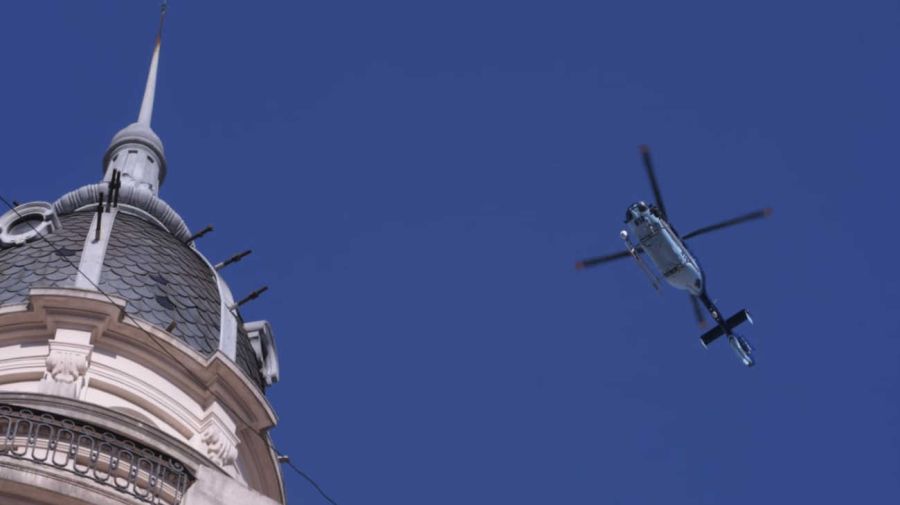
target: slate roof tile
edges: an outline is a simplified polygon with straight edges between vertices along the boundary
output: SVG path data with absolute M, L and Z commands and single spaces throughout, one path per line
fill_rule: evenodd
M 261 366 L 247 334 L 242 328 L 243 322 L 239 320 L 239 330 L 236 349 L 236 363 L 249 378 L 263 389 L 265 383 L 260 371 Z
M 217 282 L 213 271 L 195 252 L 164 230 L 135 216 L 120 213 L 116 217 L 101 277 L 101 287 L 131 300 L 127 310 L 135 316 L 165 327 L 173 320 L 177 323 L 172 333 L 192 348 L 208 356 L 218 348 L 219 335 L 220 305 Z M 159 282 L 160 277 L 166 280 L 165 285 Z M 195 310 L 186 310 L 190 306 Z
M 58 287 L 71 286 L 74 282 L 77 267 L 87 232 L 93 215 L 89 211 L 60 216 L 61 227 L 45 239 L 40 239 L 10 248 L 0 249 L 0 305 L 22 303 L 26 301 L 28 291 L 33 287 Z M 63 250 L 64 256 L 57 254 L 55 249 Z
M 195 350 L 206 356 L 213 354 L 219 347 L 221 309 L 217 280 L 210 266 L 192 250 L 166 231 L 138 217 L 121 212 L 116 217 L 104 261 L 99 286 L 106 293 L 126 299 L 128 314 L 164 328 L 172 321 L 177 322 L 173 335 Z M 31 287 L 71 287 L 74 283 L 82 250 L 94 212 L 88 211 L 59 216 L 62 227 L 49 235 L 50 243 L 42 239 L 11 248 L 0 249 L 0 305 L 24 303 Z M 246 334 L 239 328 L 236 362 L 240 369 L 262 389 L 264 383 L 259 372 L 259 363 Z

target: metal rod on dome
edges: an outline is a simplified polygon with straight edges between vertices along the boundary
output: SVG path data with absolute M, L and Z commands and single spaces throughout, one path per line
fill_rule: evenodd
M 177 322 L 173 320 L 166 326 L 165 331 L 168 333 L 172 333 L 177 326 Z
M 113 201 L 113 206 L 118 208 L 118 202 L 120 193 L 121 183 L 121 178 L 122 172 L 116 169 L 114 172 L 115 179 L 115 183 L 114 187 L 115 191 L 115 195 Z
M 104 199 L 104 193 L 100 191 L 99 195 L 99 199 L 97 208 L 96 225 L 95 237 L 94 242 L 99 242 L 101 235 L 101 230 L 102 216 L 104 211 L 104 207 L 103 203 Z
M 207 225 L 207 226 L 190 237 L 183 243 L 189 244 L 205 235 L 210 232 L 214 230 L 213 225 Z
M 113 169 L 113 173 L 112 176 L 107 184 L 109 193 L 108 192 L 107 199 L 106 212 L 110 212 L 112 207 L 113 197 L 115 190 L 116 175 L 117 171 L 116 169 Z
M 246 250 L 231 257 L 224 261 L 219 263 L 214 266 L 215 270 L 220 270 L 226 267 L 231 264 L 235 263 L 252 253 L 252 250 Z
M 263 286 L 263 287 L 251 293 L 244 298 L 237 302 L 232 304 L 229 308 L 229 310 L 234 310 L 248 302 L 253 300 L 259 297 L 263 293 L 268 290 L 268 286 Z

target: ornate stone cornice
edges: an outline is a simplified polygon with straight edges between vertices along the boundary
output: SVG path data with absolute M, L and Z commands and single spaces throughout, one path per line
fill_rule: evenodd
M 207 461 L 236 478 L 275 496 L 282 492 L 281 476 L 275 455 L 266 443 L 268 430 L 278 421 L 268 401 L 232 360 L 219 351 L 208 357 L 202 355 L 163 329 L 141 320 L 124 317 L 125 301 L 92 291 L 69 288 L 43 288 L 30 290 L 27 304 L 8 307 L 0 313 L 0 346 L 20 350 L 0 362 L 0 380 L 37 382 L 41 391 L 58 403 L 75 402 L 83 409 L 102 409 L 99 405 L 135 414 L 127 421 L 133 425 L 138 417 L 147 421 L 136 425 L 163 431 L 189 445 Z M 247 464 L 237 464 L 236 459 L 246 460 Z
M 119 205 L 130 206 L 141 211 L 145 212 L 181 241 L 185 242 L 191 237 L 191 233 L 187 225 L 177 212 L 163 200 L 157 197 L 150 192 L 135 186 L 127 185 L 121 187 L 119 191 Z M 59 215 L 64 215 L 97 203 L 100 193 L 108 191 L 108 183 L 96 183 L 89 185 L 83 186 L 62 196 L 53 204 L 55 212 Z

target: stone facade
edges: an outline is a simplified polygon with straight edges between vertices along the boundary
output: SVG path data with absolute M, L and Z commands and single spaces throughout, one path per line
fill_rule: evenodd
M 0 307 L 0 431 L 9 438 L 13 426 L 1 411 L 4 405 L 52 413 L 77 423 L 87 423 L 165 455 L 177 457 L 194 479 L 178 503 L 188 505 L 211 503 L 285 503 L 278 460 L 266 433 L 275 423 L 275 416 L 257 385 L 250 381 L 231 359 L 219 352 L 207 358 L 163 330 L 140 320 L 133 322 L 123 316 L 125 302 L 96 292 L 71 288 L 31 289 L 27 303 Z M 50 504 L 81 502 L 60 500 L 60 493 L 73 498 L 84 497 L 84 503 L 146 503 L 114 486 L 97 485 L 94 478 L 38 461 L 49 445 L 49 439 L 29 453 L 19 445 L 0 446 L 0 503 L 11 503 L 12 496 L 34 500 L 46 493 Z M 19 428 L 20 437 L 30 429 L 38 440 L 49 431 L 31 425 Z M 238 502 L 238 496 L 254 498 Z

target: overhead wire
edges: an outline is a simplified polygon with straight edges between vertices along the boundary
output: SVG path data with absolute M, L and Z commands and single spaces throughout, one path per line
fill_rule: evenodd
M 111 304 L 117 305 L 116 301 L 88 276 L 63 253 L 61 249 L 49 239 L 47 235 L 42 233 L 32 224 L 31 220 L 27 220 L 10 201 L 0 194 L 0 200 L 13 212 L 26 223 L 39 238 L 47 243 L 56 254 L 80 275 L 89 282 L 94 289 L 108 299 Z M 142 332 L 162 351 L 185 371 L 189 377 L 199 383 L 204 383 L 197 375 L 173 354 L 159 341 L 158 337 L 147 330 L 123 308 L 122 313 L 136 328 Z M 307 474 L 294 465 L 291 461 L 275 448 L 268 433 L 260 434 L 269 448 L 277 457 L 277 461 L 285 463 L 299 475 L 309 482 L 331 505 L 338 505 L 335 501 L 327 495 L 318 483 Z
M 325 492 L 321 486 L 310 476 L 305 472 L 297 467 L 290 459 L 290 458 L 279 451 L 272 445 L 270 441 L 267 441 L 269 447 L 276 455 L 279 461 L 287 465 L 316 489 L 319 494 L 332 505 L 338 505 L 336 501 L 327 494 Z

